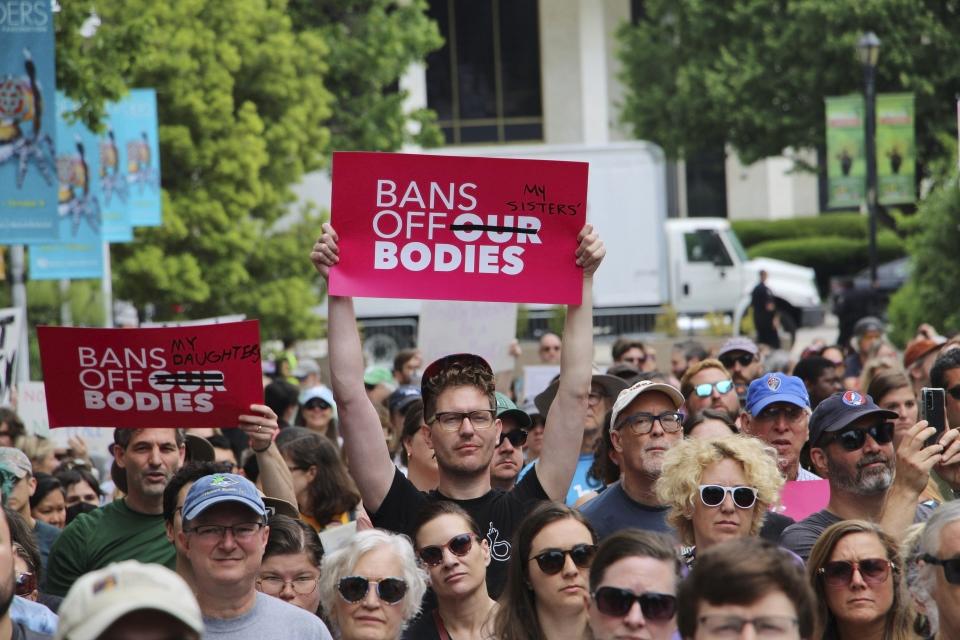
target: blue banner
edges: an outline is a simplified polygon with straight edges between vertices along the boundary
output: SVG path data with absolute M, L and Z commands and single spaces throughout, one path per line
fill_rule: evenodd
M 155 89 L 133 89 L 124 99 L 109 108 L 109 122 L 113 130 L 118 150 L 122 157 L 121 166 L 128 188 L 128 203 L 131 226 L 160 226 L 161 220 L 160 160 L 158 137 L 158 120 Z
M 50 0 L 24 0 L 16 2 L 0 1 L 0 244 L 17 244 L 57 239 L 57 180 L 55 162 L 55 82 L 54 23 Z
M 103 272 L 103 217 L 101 201 L 102 186 L 100 176 L 98 148 L 99 138 L 79 122 L 69 123 L 64 115 L 75 109 L 74 103 L 61 93 L 57 94 L 57 147 L 56 166 L 59 184 L 58 189 L 59 241 L 54 243 L 32 244 L 29 250 L 29 275 L 32 280 L 100 278 Z

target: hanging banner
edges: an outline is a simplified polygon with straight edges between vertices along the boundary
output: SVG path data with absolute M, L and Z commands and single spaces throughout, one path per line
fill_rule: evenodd
M 111 129 L 113 136 L 111 142 L 117 156 L 116 168 L 107 173 L 116 177 L 111 180 L 112 192 L 116 198 L 126 203 L 128 214 L 128 223 L 133 226 L 157 226 L 161 224 L 160 156 L 156 94 L 154 89 L 133 89 L 123 100 L 110 106 L 108 110 Z M 121 178 L 127 183 L 121 186 Z
M 877 145 L 878 202 L 885 205 L 914 203 L 916 188 L 915 174 L 916 162 L 914 98 L 912 94 L 882 94 L 877 97 Z
M 588 163 L 381 153 L 340 152 L 334 154 L 331 220 L 340 237 L 341 261 L 330 273 L 330 294 L 373 297 L 562 304 L 580 304 L 583 276 L 574 259 L 578 234 L 586 219 Z
M 55 163 L 55 87 L 54 20 L 49 0 L 25 2 L 0 2 L 0 244 L 19 244 L 57 239 L 57 183 Z
M 839 97 L 829 97 L 825 99 L 826 107 L 827 166 L 828 180 L 828 199 L 827 206 L 831 208 L 858 207 L 865 198 L 865 186 L 866 168 L 864 142 L 863 97 L 858 95 Z
M 83 426 L 134 428 L 225 428 L 238 426 L 238 415 L 249 413 L 249 404 L 263 402 L 259 329 L 257 320 L 238 323 L 158 329 L 92 329 L 57 327 L 37 327 L 45 385 L 58 391 L 47 396 L 47 408 L 50 427 Z
M 29 247 L 29 275 L 32 280 L 101 278 L 103 273 L 103 225 L 97 136 L 79 121 L 70 122 L 66 116 L 76 108 L 76 104 L 62 93 L 57 94 L 57 154 L 56 161 L 58 184 L 59 241 L 34 244 Z
M 16 376 L 18 353 L 21 344 L 24 344 L 22 332 L 26 330 L 21 309 L 17 308 L 5 308 L 0 310 L 0 406 L 10 403 L 10 392 Z

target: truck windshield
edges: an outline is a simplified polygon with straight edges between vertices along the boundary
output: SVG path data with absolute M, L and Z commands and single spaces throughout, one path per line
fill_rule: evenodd
M 733 248 L 741 263 L 746 263 L 749 259 L 746 252 L 739 239 L 733 230 L 731 229 L 726 231 L 726 233 L 729 243 Z

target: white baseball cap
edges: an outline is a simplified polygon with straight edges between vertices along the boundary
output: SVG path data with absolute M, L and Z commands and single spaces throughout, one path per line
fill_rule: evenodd
M 654 392 L 661 392 L 670 398 L 673 402 L 676 409 L 680 409 L 684 402 L 684 398 L 680 391 L 671 385 L 665 383 L 648 380 L 641 380 L 630 387 L 620 392 L 613 406 L 611 416 L 611 428 L 615 428 L 617 419 L 622 411 L 632 402 L 643 393 Z
M 140 563 L 134 560 L 128 560 L 85 574 L 74 583 L 59 608 L 59 624 L 54 640 L 95 640 L 114 623 L 128 613 L 143 610 L 154 610 L 167 613 L 201 635 L 203 631 L 202 615 L 198 604 L 189 586 L 179 575 L 161 565 Z

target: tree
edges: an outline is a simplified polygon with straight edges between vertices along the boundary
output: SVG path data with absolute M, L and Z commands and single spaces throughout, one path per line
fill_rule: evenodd
M 635 25 L 626 25 L 620 30 L 622 79 L 628 89 L 622 115 L 637 137 L 659 143 L 672 158 L 730 143 L 745 163 L 782 153 L 785 148 L 814 148 L 825 143 L 823 97 L 862 92 L 862 70 L 855 56 L 856 43 L 863 31 L 874 30 L 882 40 L 877 79 L 878 92 L 913 92 L 916 98 L 918 157 L 922 163 L 949 154 L 947 131 L 956 132 L 955 96 L 960 90 L 960 14 L 954 5 L 937 0 L 876 0 L 868 3 L 845 0 L 645 0 L 644 13 Z

